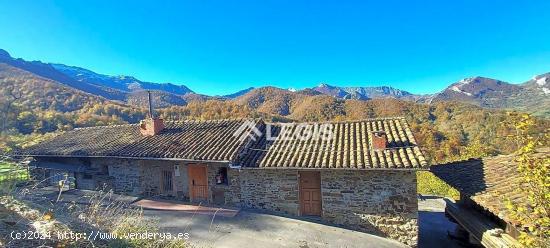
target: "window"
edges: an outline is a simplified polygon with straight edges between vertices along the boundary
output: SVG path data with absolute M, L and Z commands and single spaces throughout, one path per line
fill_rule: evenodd
M 218 173 L 215 178 L 216 182 L 216 184 L 223 184 L 227 185 L 228 183 L 227 172 L 227 168 L 223 167 L 219 169 Z
M 164 192 L 170 192 L 173 190 L 172 177 L 172 171 L 166 170 L 164 171 L 163 172 L 163 181 L 162 188 Z

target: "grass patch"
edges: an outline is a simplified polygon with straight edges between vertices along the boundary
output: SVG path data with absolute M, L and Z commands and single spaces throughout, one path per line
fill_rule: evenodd
M 0 172 L 4 172 L 4 171 L 12 169 L 14 166 L 14 164 L 9 163 L 0 161 Z
M 59 133 L 49 133 L 41 134 L 37 133 L 25 135 L 21 134 L 0 135 L 0 154 L 7 154 L 14 151 L 16 149 L 24 148 L 41 142 L 54 137 Z
M 419 194 L 428 195 L 434 195 L 438 196 L 451 198 L 457 200 L 459 199 L 460 195 L 458 191 L 437 177 L 432 173 L 428 171 L 417 171 L 417 190 Z
M 6 186 L 3 184 L 10 183 L 16 183 L 28 180 L 29 178 L 28 172 L 26 169 L 19 166 L 13 163 L 8 162 L 4 161 L 0 161 L 0 185 L 2 186 Z

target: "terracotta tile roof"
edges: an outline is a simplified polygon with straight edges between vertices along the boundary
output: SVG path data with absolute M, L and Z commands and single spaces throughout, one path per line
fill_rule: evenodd
M 341 169 L 425 169 L 427 164 L 404 118 L 387 118 L 356 121 L 317 123 L 268 124 L 259 119 L 165 122 L 166 127 L 160 134 L 153 136 L 144 136 L 140 134 L 138 124 L 82 128 L 60 134 L 54 138 L 18 152 L 19 155 L 38 156 L 111 157 L 177 159 L 220 161 L 228 161 L 246 168 L 256 167 L 263 168 L 318 168 Z M 303 139 L 289 138 L 299 130 L 302 135 L 305 129 L 323 126 L 333 134 L 330 139 L 315 139 L 315 136 L 307 136 Z M 372 150 L 371 135 L 373 131 L 386 131 L 388 142 L 387 150 Z M 266 132 L 270 126 L 272 139 L 267 139 Z M 245 139 L 232 135 L 239 131 Z M 258 133 L 253 132 L 252 126 L 258 127 Z
M 257 120 L 221 120 L 199 121 L 165 121 L 166 127 L 160 134 L 153 136 L 144 136 L 140 134 L 139 124 L 134 124 L 81 128 L 63 133 L 50 140 L 40 143 L 18 152 L 17 155 L 42 156 L 67 156 L 92 157 L 96 156 L 142 158 L 171 158 L 197 160 L 230 161 L 237 157 L 250 138 L 241 141 L 238 137 L 232 135 L 247 121 L 256 125 L 264 124 L 262 120 Z M 251 132 L 249 127 L 242 132 Z
M 497 216 L 503 220 L 512 223 L 516 223 L 509 217 L 509 213 L 505 204 L 508 199 L 517 204 L 525 204 L 528 198 L 518 190 L 521 186 L 521 179 L 517 169 L 517 163 L 515 160 L 515 154 L 491 157 L 487 157 L 482 159 L 474 159 L 439 165 L 433 165 L 430 170 L 437 176 L 458 190 L 464 195 L 483 208 Z M 537 150 L 536 156 L 548 156 L 550 153 L 550 147 Z
M 390 118 L 355 121 L 316 123 L 304 126 L 300 124 L 273 124 L 271 129 L 274 139 L 270 140 L 264 136 L 251 146 L 241 160 L 240 165 L 244 167 L 275 168 L 332 168 L 341 169 L 425 169 L 428 165 L 416 142 L 408 125 L 404 118 Z M 383 150 L 372 150 L 371 137 L 373 131 L 385 131 L 388 139 L 388 148 Z M 326 130 L 332 130 L 332 138 L 317 138 L 313 135 L 303 138 L 286 138 L 289 137 L 296 137 L 296 133 L 302 134 L 306 128 L 312 129 L 323 130 L 323 125 Z

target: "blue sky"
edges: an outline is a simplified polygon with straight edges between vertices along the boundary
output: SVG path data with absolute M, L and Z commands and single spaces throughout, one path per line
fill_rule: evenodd
M 273 85 L 284 88 L 298 88 L 311 87 L 321 82 L 343 86 L 389 85 L 416 93 L 433 93 L 462 78 L 480 75 L 516 83 L 525 81 L 537 74 L 550 72 L 550 1 L 339 1 L 151 1 L 22 1 L 0 0 L 0 48 L 7 50 L 15 57 L 80 66 L 103 74 L 130 75 L 147 81 L 185 84 L 196 92 L 213 95 L 230 93 L 251 86 Z

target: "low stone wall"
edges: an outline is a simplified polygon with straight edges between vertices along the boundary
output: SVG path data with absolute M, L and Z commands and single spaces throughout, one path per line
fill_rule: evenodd
M 414 171 L 339 171 L 334 170 L 321 172 L 323 219 L 333 223 L 342 225 L 362 231 L 394 239 L 411 246 L 417 246 L 418 227 L 417 223 L 418 213 L 416 189 L 416 175 Z
M 240 179 L 241 197 L 241 202 L 243 207 L 252 208 L 294 215 L 299 215 L 298 180 L 298 170 L 276 170 L 254 169 L 245 169 L 240 171 L 239 175 Z

